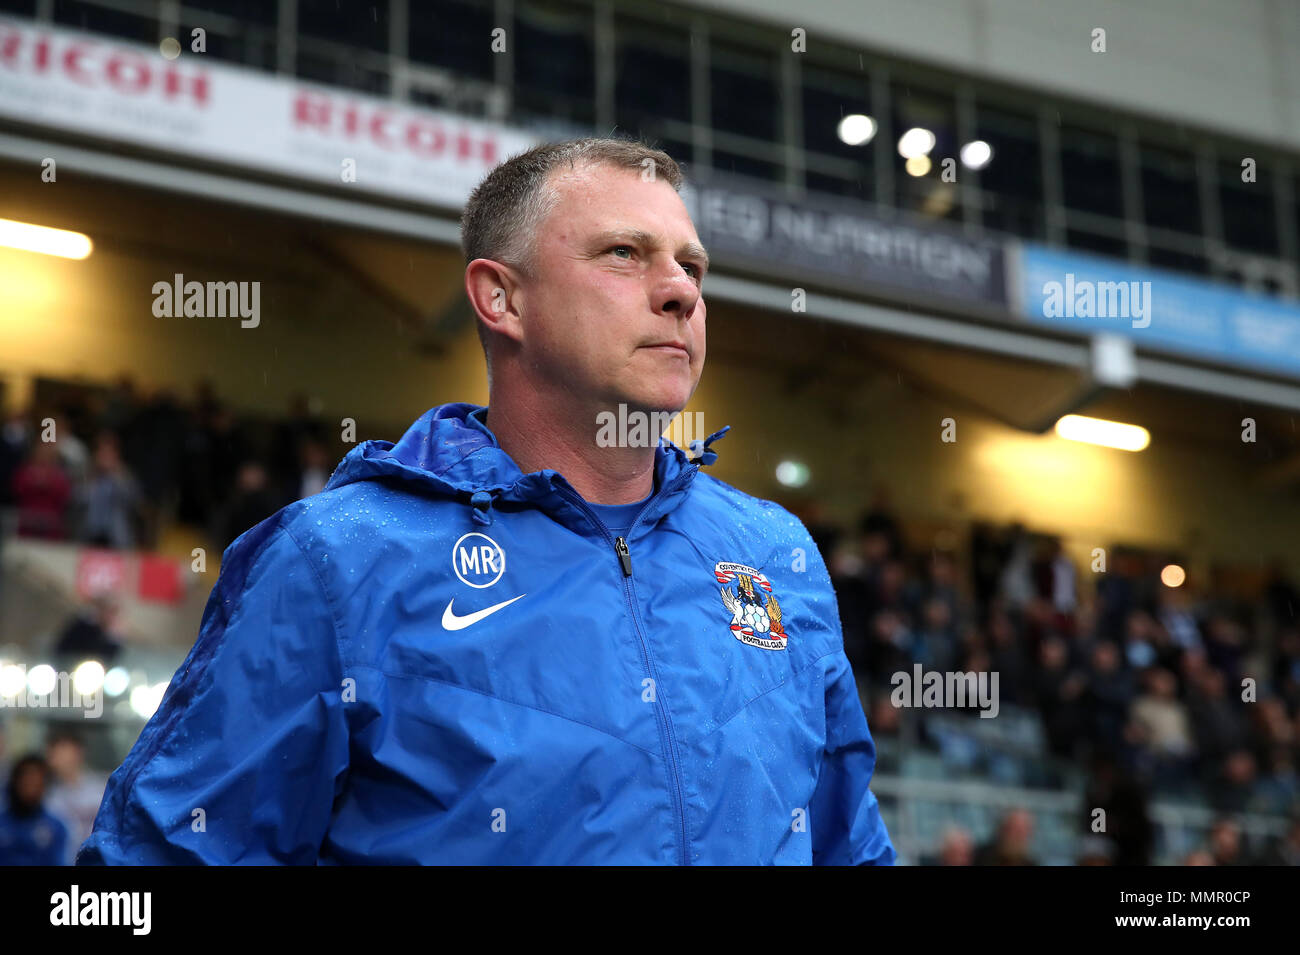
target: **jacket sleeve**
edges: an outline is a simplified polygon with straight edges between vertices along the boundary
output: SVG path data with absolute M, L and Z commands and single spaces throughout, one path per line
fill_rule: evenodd
M 812 837 L 814 865 L 894 865 L 896 854 L 879 811 L 877 799 L 869 787 L 875 763 L 875 748 L 860 701 L 853 672 L 842 650 L 831 655 L 825 684 L 826 718 L 826 747 L 821 771 L 810 808 L 809 820 Z
M 246 532 L 227 549 L 219 578 L 205 606 L 199 637 L 123 764 L 111 776 L 91 834 L 78 853 L 77 864 L 313 864 L 328 828 L 333 802 L 344 781 L 349 757 L 343 678 L 334 612 L 317 571 L 281 522 L 283 511 Z

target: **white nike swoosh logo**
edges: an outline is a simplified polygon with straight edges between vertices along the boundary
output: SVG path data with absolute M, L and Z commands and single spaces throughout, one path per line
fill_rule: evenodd
M 442 625 L 446 630 L 453 631 L 464 629 L 480 621 L 527 595 L 522 594 L 514 598 L 484 609 L 462 616 L 456 615 L 453 611 L 454 598 L 448 604 L 442 617 Z

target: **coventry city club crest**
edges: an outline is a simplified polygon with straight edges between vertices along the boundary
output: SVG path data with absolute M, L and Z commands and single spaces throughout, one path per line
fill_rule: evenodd
M 738 640 L 751 646 L 769 650 L 784 650 L 787 645 L 787 635 L 782 625 L 782 611 L 772 591 L 772 584 L 760 571 L 742 564 L 720 561 L 715 567 L 715 576 L 721 586 L 721 597 L 726 608 L 732 615 L 730 630 Z

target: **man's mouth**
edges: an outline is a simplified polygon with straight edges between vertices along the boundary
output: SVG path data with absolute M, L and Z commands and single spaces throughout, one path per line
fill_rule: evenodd
M 662 352 L 666 354 L 675 354 L 679 353 L 688 359 L 690 358 L 690 351 L 684 343 L 675 341 L 669 341 L 648 345 L 643 347 L 648 349 Z

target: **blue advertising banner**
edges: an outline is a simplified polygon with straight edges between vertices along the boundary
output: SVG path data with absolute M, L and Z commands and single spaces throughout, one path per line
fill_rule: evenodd
M 1086 333 L 1106 331 L 1131 337 L 1137 345 L 1255 369 L 1264 369 L 1300 376 L 1300 306 L 1260 294 L 1250 293 L 1206 281 L 1104 258 L 1024 243 L 1019 252 L 1017 310 L 1026 318 L 1039 323 Z

